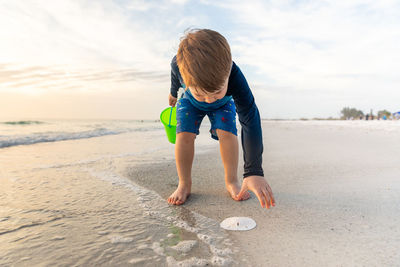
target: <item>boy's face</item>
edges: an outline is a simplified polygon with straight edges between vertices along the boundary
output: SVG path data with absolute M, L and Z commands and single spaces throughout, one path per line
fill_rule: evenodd
M 208 93 L 201 90 L 195 89 L 197 88 L 188 87 L 188 88 L 195 99 L 200 102 L 212 103 L 218 100 L 223 98 L 226 94 L 228 88 L 229 74 L 227 78 L 226 78 L 224 83 L 222 87 L 217 91 L 212 93 Z

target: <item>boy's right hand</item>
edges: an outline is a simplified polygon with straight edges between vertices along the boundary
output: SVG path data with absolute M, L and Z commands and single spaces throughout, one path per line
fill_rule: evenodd
M 169 105 L 173 107 L 176 105 L 177 100 L 178 99 L 170 94 L 169 95 Z
M 259 200 L 260 203 L 263 208 L 267 208 L 268 210 L 271 206 L 271 208 L 275 206 L 275 201 L 271 188 L 263 176 L 249 176 L 244 179 L 242 185 L 241 190 L 237 196 L 235 198 L 239 199 L 243 198 L 243 195 L 248 191 L 246 190 L 251 190 L 256 196 Z

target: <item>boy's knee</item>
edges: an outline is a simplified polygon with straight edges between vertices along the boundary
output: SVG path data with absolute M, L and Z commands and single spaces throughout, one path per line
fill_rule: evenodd
M 181 133 L 177 133 L 177 140 L 182 143 L 189 143 L 187 144 L 193 143 L 196 137 L 196 135 L 195 133 L 187 132 L 179 132 Z
M 216 129 L 216 132 L 218 136 L 218 139 L 221 140 L 221 139 L 223 140 L 229 138 L 236 138 L 236 135 L 235 135 L 231 132 L 220 129 Z

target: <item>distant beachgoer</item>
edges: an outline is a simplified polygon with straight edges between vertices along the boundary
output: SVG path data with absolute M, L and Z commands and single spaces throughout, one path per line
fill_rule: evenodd
M 369 114 L 366 114 L 366 120 L 369 120 Z
M 243 74 L 237 65 L 232 61 L 231 52 L 228 42 L 222 35 L 215 31 L 207 29 L 189 31 L 181 40 L 177 54 L 171 61 L 171 88 L 169 98 L 169 104 L 177 107 L 177 132 L 175 150 L 176 164 L 179 180 L 178 188 L 168 197 L 168 204 L 180 205 L 184 203 L 191 192 L 192 179 L 191 172 L 194 155 L 194 141 L 199 132 L 200 125 L 205 115 L 210 119 L 211 125 L 210 133 L 213 139 L 219 140 L 222 160 L 225 171 L 225 182 L 226 188 L 232 198 L 237 201 L 246 200 L 251 196 L 247 190 L 252 190 L 259 200 L 262 207 L 270 208 L 275 205 L 274 197 L 271 189 L 264 177 L 262 166 L 262 156 L 263 150 L 261 120 L 253 95 Z M 244 160 L 244 179 L 241 187 L 237 176 L 238 158 L 238 147 L 236 121 L 236 113 L 237 111 L 242 128 L 241 134 Z M 185 89 L 184 97 L 177 100 L 177 92 L 180 87 Z

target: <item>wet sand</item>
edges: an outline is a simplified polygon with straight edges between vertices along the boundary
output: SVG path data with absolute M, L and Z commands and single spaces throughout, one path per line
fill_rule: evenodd
M 227 234 L 219 229 L 219 222 L 182 208 L 171 207 L 155 192 L 136 185 L 127 179 L 125 175 L 121 175 L 128 167 L 134 169 L 145 164 L 174 160 L 170 150 L 171 146 L 166 140 L 164 128 L 152 128 L 147 122 L 142 129 L 151 128 L 147 131 L 137 131 L 91 138 L 84 137 L 79 139 L 50 142 L 40 142 L 30 145 L 11 146 L 0 150 L 0 266 L 164 266 L 211 265 L 238 266 L 235 256 L 238 250 L 229 239 Z M 72 134 L 80 131 L 80 122 L 74 121 L 69 122 L 61 121 L 70 126 Z M 208 146 L 199 145 L 203 150 Z
M 229 232 L 231 238 L 239 244 L 243 255 L 247 255 L 244 266 L 398 266 L 400 262 L 400 189 L 400 130 L 387 131 L 372 127 L 353 127 L 350 122 L 340 125 L 333 123 L 263 121 L 264 148 L 263 165 L 266 177 L 273 190 L 277 205 L 270 210 L 262 209 L 257 199 L 253 194 L 249 200 L 241 202 L 234 202 L 225 190 L 224 181 L 224 173 L 217 142 L 209 152 L 195 155 L 192 173 L 193 179 L 192 194 L 183 207 L 219 221 L 232 216 L 247 216 L 256 220 L 257 228 L 246 232 Z M 130 179 L 141 185 L 153 190 L 166 199 L 175 189 L 178 183 L 174 160 L 162 163 L 145 165 L 141 168 L 128 169 Z M 243 171 L 242 155 L 240 155 L 239 176 Z

